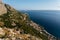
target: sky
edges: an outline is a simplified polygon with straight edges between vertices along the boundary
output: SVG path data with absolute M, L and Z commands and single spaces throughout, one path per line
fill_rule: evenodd
M 19 10 L 60 10 L 60 0 L 3 0 L 3 2 L 10 5 L 16 9 Z

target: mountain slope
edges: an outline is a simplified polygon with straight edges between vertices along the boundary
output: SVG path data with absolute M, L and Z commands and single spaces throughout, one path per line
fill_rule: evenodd
M 53 35 L 49 34 L 45 29 L 44 31 L 44 28 L 35 23 L 31 20 L 30 19 L 28 15 L 29 14 L 25 14 L 16 10 L 12 7 L 7 4 L 4 4 L 4 9 L 2 9 L 6 11 L 6 12 L 3 13 L 1 10 L 0 14 L 1 12 L 0 19 L 0 33 L 1 31 L 0 35 L 0 39 L 4 39 L 9 40 L 9 39 L 14 40 L 56 40 L 56 39 Z M 3 2 L 1 5 L 2 7 Z M 5 9 L 6 9 L 7 10 L 5 10 Z

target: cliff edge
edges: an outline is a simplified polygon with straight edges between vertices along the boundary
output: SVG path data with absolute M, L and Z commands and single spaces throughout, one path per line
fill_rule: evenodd
M 56 40 L 56 37 L 55 37 L 47 32 L 43 27 L 35 23 L 31 20 L 30 19 L 28 15 L 29 14 L 25 14 L 22 12 L 20 12 L 14 9 L 14 8 L 7 4 L 1 3 L 0 4 L 0 39 L 3 40 Z

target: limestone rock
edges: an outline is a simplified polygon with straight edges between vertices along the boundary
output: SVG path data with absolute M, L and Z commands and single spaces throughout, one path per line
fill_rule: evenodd
M 4 4 L 2 3 L 0 3 L 0 15 L 7 13 L 7 10 Z

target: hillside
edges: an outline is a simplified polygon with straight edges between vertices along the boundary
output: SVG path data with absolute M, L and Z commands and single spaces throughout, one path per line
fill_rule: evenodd
M 56 40 L 56 36 L 55 38 L 54 36 L 50 34 L 45 30 L 44 29 L 43 27 L 35 23 L 31 20 L 30 21 L 29 15 L 22 12 L 20 12 L 16 10 L 12 7 L 7 4 L 0 3 L 0 39 L 3 40 Z

